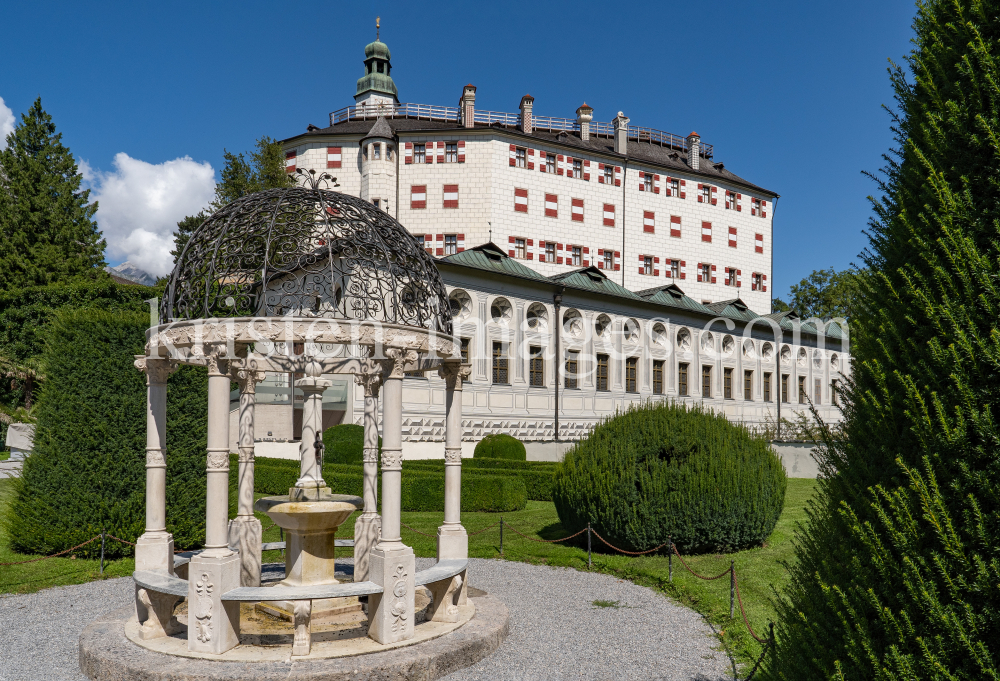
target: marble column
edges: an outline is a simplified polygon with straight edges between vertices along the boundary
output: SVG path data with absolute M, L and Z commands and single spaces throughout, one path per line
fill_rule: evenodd
M 255 385 L 265 379 L 265 373 L 256 371 L 256 364 L 252 359 L 231 363 L 231 378 L 237 382 L 240 392 L 238 450 L 238 503 L 237 516 L 229 522 L 228 534 L 229 548 L 239 552 L 241 567 L 240 586 L 260 587 L 261 569 L 262 525 L 253 513 L 254 491 L 254 435 Z
M 384 351 L 388 359 L 383 361 L 382 375 L 383 383 L 382 510 L 382 532 L 378 543 L 370 553 L 369 580 L 383 587 L 384 592 L 369 596 L 369 636 L 382 645 L 412 638 L 414 634 L 414 589 L 415 559 L 413 550 L 402 543 L 400 533 L 402 450 L 402 381 L 406 365 L 417 361 L 416 351 L 391 348 Z
M 315 500 L 331 493 L 322 476 L 322 463 L 317 453 L 317 438 L 322 438 L 322 397 L 325 390 L 332 386 L 332 381 L 322 378 L 320 363 L 311 359 L 306 366 L 306 377 L 296 381 L 295 386 L 303 390 L 304 396 L 300 450 L 300 477 L 289 494 L 293 501 Z
M 444 522 L 439 528 L 437 538 L 437 560 L 463 559 L 468 557 L 468 537 L 465 529 L 461 524 L 461 472 L 462 440 L 462 387 L 463 379 L 468 377 L 471 367 L 462 365 L 460 360 L 445 360 L 439 370 L 439 374 L 446 382 L 445 483 Z
M 146 520 L 144 533 L 137 539 L 135 554 L 135 570 L 158 570 L 173 574 L 173 560 L 174 548 L 172 535 L 166 531 L 165 491 L 166 485 L 166 414 L 167 380 L 170 373 L 177 369 L 178 363 L 173 360 L 136 356 L 134 365 L 147 377 L 147 431 L 146 454 Z
M 378 401 L 382 378 L 378 365 L 373 362 L 366 362 L 362 371 L 355 375 L 356 383 L 364 388 L 365 402 L 364 416 L 363 487 L 364 510 L 354 524 L 354 578 L 356 582 L 368 580 L 370 551 L 379 539 L 381 528 L 381 518 L 377 511 L 377 470 L 379 454 L 378 449 Z
M 204 550 L 192 558 L 189 567 L 188 601 L 189 605 L 188 650 L 195 652 L 222 654 L 239 643 L 239 602 L 222 602 L 221 595 L 240 586 L 240 556 L 228 547 L 228 516 L 230 359 L 225 345 L 208 347 L 205 354 L 208 372 L 207 473 L 206 494 L 206 538 Z

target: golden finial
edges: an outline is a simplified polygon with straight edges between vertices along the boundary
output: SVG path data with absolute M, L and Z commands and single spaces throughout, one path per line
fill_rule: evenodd
M 376 22 L 376 28 L 377 30 L 376 41 L 379 41 L 379 39 L 380 17 L 378 16 L 377 15 Z

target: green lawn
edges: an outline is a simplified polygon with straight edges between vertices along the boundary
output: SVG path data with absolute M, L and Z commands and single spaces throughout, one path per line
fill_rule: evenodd
M 743 600 L 752 626 L 763 639 L 767 634 L 767 622 L 774 616 L 772 588 L 780 591 L 789 577 L 783 564 L 793 559 L 792 539 L 796 524 L 805 520 L 805 505 L 817 487 L 814 480 L 789 479 L 784 512 L 766 546 L 737 553 L 684 557 L 690 567 L 704 576 L 715 576 L 728 568 L 730 559 L 734 560 Z M 596 538 L 593 545 L 593 569 L 646 585 L 671 596 L 701 613 L 721 632 L 726 646 L 739 662 L 744 663 L 756 658 L 762 648 L 746 632 L 737 607 L 735 620 L 729 618 L 729 578 L 703 582 L 687 573 L 675 557 L 673 583 L 668 581 L 668 556 L 629 557 L 604 551 Z M 26 593 L 49 587 L 80 583 L 99 578 L 97 560 L 56 558 L 24 565 L 0 567 L 0 593 Z M 587 570 L 587 554 L 585 545 L 574 545 L 537 543 L 523 539 L 508 529 L 504 536 L 504 559 Z M 531 537 L 539 539 L 558 539 L 568 534 L 561 525 L 552 502 L 529 501 L 525 510 L 502 514 L 505 523 Z M 500 535 L 497 527 L 472 535 L 498 522 L 499 514 L 465 513 L 462 522 L 470 533 L 470 557 L 500 558 Z M 402 514 L 404 524 L 432 536 L 443 519 L 440 512 L 411 512 Z M 434 557 L 436 540 L 403 527 L 403 538 L 420 557 Z M 107 563 L 104 577 L 127 576 L 135 569 L 131 558 Z M 0 563 L 34 558 L 14 553 L 9 548 L 5 530 L 0 527 Z M 280 540 L 279 531 L 264 514 L 257 514 L 265 528 L 264 542 Z M 5 512 L 10 500 L 12 480 L 0 480 L 0 514 Z M 349 538 L 353 535 L 353 517 L 347 521 L 338 537 Z M 265 553 L 264 562 L 279 562 L 281 558 L 277 550 Z
M 6 450 L 0 450 L 0 461 L 5 461 L 9 459 L 11 453 L 9 449 L 4 449 Z

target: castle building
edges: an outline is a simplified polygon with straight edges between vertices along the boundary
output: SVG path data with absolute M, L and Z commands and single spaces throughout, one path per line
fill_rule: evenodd
M 641 399 L 696 400 L 752 425 L 774 422 L 782 399 L 785 419 L 813 402 L 828 421 L 840 420 L 834 387 L 848 369 L 848 350 L 839 325 L 803 324 L 792 314 L 769 314 L 775 192 L 751 183 L 715 160 L 715 149 L 694 132 L 681 136 L 633 124 L 621 111 L 609 122 L 595 121 L 594 110 L 584 102 L 570 119 L 536 115 L 532 95 L 521 97 L 517 113 L 477 109 L 475 85 L 463 86 L 457 107 L 399 103 L 388 47 L 378 39 L 365 47 L 365 72 L 356 85 L 355 104 L 330 113 L 329 127 L 310 126 L 305 133 L 283 140 L 288 173 L 303 170 L 335 176 L 335 190 L 363 198 L 396 217 L 436 260 L 450 292 L 456 330 L 474 370 L 464 393 L 467 437 L 473 441 L 490 432 L 506 432 L 526 440 L 576 440 L 600 419 Z M 444 413 L 442 380 L 415 374 L 404 389 L 404 431 L 411 455 L 432 455 L 443 446 Z M 364 395 L 346 382 L 332 403 L 342 419 L 359 422 Z

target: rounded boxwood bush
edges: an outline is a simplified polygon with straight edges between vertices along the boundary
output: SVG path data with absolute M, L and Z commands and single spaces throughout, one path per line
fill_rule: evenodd
M 506 434 L 489 434 L 478 442 L 474 451 L 474 458 L 487 458 L 526 461 L 526 451 L 523 443 L 518 439 Z
M 324 430 L 323 439 L 325 449 L 324 462 L 328 463 L 351 464 L 363 464 L 364 432 L 363 426 L 354 424 L 340 424 Z M 380 452 L 382 441 L 379 436 L 378 444 Z
M 730 551 L 760 545 L 771 533 L 782 510 L 787 482 L 783 464 L 765 439 L 752 435 L 744 425 L 732 423 L 724 416 L 697 407 L 664 403 L 636 406 L 598 425 L 588 438 L 574 445 L 556 471 L 551 495 L 564 528 L 573 533 L 591 523 L 594 530 L 612 544 L 626 550 L 645 551 L 671 540 L 684 552 Z

